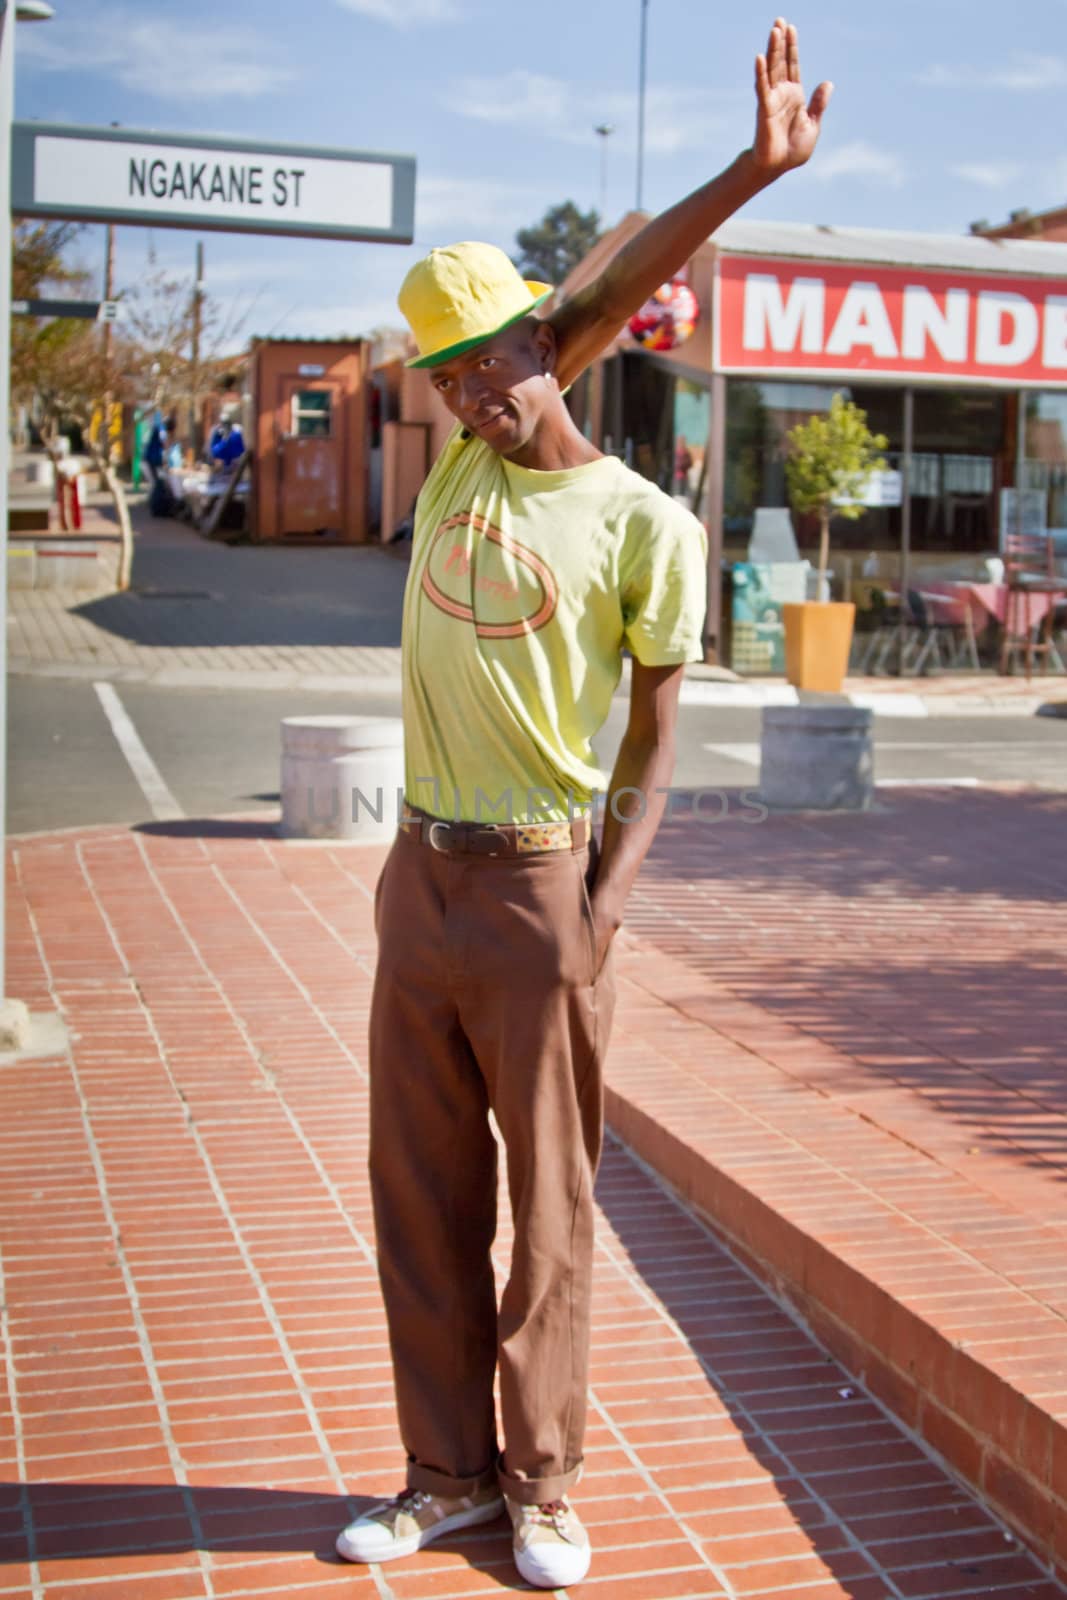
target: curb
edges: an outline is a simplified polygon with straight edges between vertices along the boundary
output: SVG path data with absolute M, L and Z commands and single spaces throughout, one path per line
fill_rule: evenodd
M 1040 716 L 1067 719 L 1067 687 L 1061 698 L 1051 699 L 1039 694 L 1008 694 L 930 695 L 893 689 L 851 692 L 836 696 L 801 695 L 789 685 L 731 682 L 686 674 L 681 690 L 680 705 L 735 710 L 827 703 L 870 709 L 878 717 L 915 719 L 954 716 Z M 148 667 L 101 662 L 44 661 L 15 656 L 8 659 L 9 675 L 68 681 L 101 681 L 145 684 L 157 687 L 343 693 L 351 696 L 367 692 L 399 693 L 403 684 L 400 674 L 387 673 L 319 674 L 279 669 L 219 669 L 173 666 Z M 624 674 L 615 694 L 623 697 L 628 691 L 628 674 Z
M 664 1109 L 663 1073 L 649 1086 L 632 1072 L 615 1072 L 605 1084 L 605 1120 L 615 1137 L 700 1216 L 723 1246 L 840 1364 L 1003 1523 L 1025 1543 L 1060 1581 L 1067 1581 L 1067 1499 L 1063 1498 L 1063 1464 L 1067 1459 L 1067 1419 L 1010 1373 L 937 1325 L 936 1317 L 913 1307 L 863 1257 L 863 1247 L 822 1239 L 801 1210 L 793 1217 L 771 1181 L 767 1192 L 745 1174 L 746 1158 L 741 1156 L 736 1170 L 700 1145 L 699 1127 L 715 1097 L 695 1076 L 676 1069 L 681 1095 L 675 1090 L 676 1114 Z M 1029 1296 L 1004 1284 L 1000 1292 L 1025 1311 Z

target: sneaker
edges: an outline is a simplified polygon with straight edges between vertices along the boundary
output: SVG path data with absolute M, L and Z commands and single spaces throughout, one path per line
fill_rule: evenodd
M 491 1485 L 466 1496 L 449 1498 L 414 1489 L 407 1489 L 386 1502 L 373 1506 L 347 1526 L 337 1538 L 336 1550 L 346 1560 L 366 1563 L 392 1560 L 413 1554 L 434 1539 L 453 1531 L 494 1520 L 503 1511 L 503 1501 L 498 1487 Z
M 547 1589 L 564 1588 L 582 1581 L 590 1568 L 591 1550 L 589 1538 L 570 1502 L 565 1498 L 538 1505 L 524 1505 L 505 1497 L 505 1503 L 513 1524 L 513 1547 L 515 1563 L 521 1577 L 531 1586 Z

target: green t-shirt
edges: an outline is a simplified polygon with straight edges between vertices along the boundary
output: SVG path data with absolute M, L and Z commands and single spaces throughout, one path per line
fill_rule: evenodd
M 699 660 L 705 604 L 706 537 L 695 517 L 613 456 L 559 471 L 537 471 L 513 464 L 457 427 L 450 436 L 419 495 L 403 622 L 403 700 L 407 800 L 439 817 L 491 822 L 566 820 L 608 784 L 594 761 L 591 740 L 602 726 L 620 676 L 623 648 L 647 666 Z

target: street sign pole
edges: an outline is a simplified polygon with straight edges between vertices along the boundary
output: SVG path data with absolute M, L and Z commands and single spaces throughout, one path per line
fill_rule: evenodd
M 15 39 L 17 31 L 15 5 L 8 3 L 0 14 L 0 226 L 2 230 L 0 269 L 0 546 L 0 636 L 5 648 L 5 671 L 0 674 L 0 841 L 6 841 L 7 706 L 6 659 L 7 617 L 7 581 L 9 526 L 9 475 L 11 463 L 10 417 L 10 352 L 12 253 L 12 218 L 10 188 Z M 6 872 L 0 871 L 0 1048 L 14 1048 L 24 1043 L 28 1032 L 28 1016 L 23 1003 L 6 998 Z

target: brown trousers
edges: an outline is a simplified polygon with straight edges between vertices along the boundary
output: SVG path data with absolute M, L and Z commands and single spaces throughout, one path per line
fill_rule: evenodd
M 518 1502 L 540 1503 L 561 1497 L 579 1475 L 585 1426 L 593 1243 L 593 1185 L 602 1139 L 602 1062 L 614 1001 L 611 952 L 598 975 L 588 887 L 589 850 L 500 858 L 441 853 L 400 832 L 383 869 L 375 899 L 379 952 L 370 1023 L 371 1109 L 370 1166 L 380 1276 L 388 1323 L 400 1425 L 411 1487 L 456 1496 L 495 1480 Z M 514 1240 L 510 1272 L 498 1313 L 490 1255 L 496 1229 L 497 1149 L 487 1117 L 491 1107 L 505 1146 Z M 498 1458 L 492 1381 L 499 1361 L 504 1454 Z

